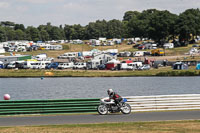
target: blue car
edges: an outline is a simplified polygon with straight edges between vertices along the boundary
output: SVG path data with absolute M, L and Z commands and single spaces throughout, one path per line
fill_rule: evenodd
M 4 68 L 4 64 L 0 62 L 0 69 L 3 69 Z
M 54 62 L 52 63 L 45 68 L 47 69 L 57 69 L 59 64 L 58 62 Z

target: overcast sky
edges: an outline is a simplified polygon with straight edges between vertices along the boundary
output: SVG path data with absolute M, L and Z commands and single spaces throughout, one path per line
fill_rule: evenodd
M 37 26 L 41 24 L 45 24 L 50 21 L 52 24 L 57 26 L 61 24 L 78 24 L 85 25 L 91 22 L 104 19 L 106 20 L 117 19 L 122 20 L 125 12 L 130 10 L 135 11 L 141 11 L 154 8 L 161 10 L 169 10 L 170 12 L 178 14 L 190 8 L 200 8 L 200 0 L 0 0 L 0 21 L 12 21 L 16 23 L 23 24 L 26 26 Z

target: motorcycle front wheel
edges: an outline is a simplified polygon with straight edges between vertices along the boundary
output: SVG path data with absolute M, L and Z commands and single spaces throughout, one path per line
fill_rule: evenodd
M 108 114 L 108 109 L 106 105 L 99 105 L 97 108 L 97 110 L 100 115 L 104 115 Z
M 124 114 L 130 114 L 131 112 L 131 106 L 129 104 L 125 103 L 124 103 L 121 108 L 121 112 Z

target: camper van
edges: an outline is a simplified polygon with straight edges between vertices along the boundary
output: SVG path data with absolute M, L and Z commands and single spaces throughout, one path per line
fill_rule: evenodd
M 146 51 L 136 51 L 132 54 L 136 57 L 139 57 L 144 56 L 144 55 Z
M 142 66 L 142 62 L 135 62 L 127 64 L 127 70 L 135 70 Z
M 59 63 L 58 68 L 59 69 L 68 69 L 73 68 L 73 62 L 65 63 L 67 62 L 63 63 Z
M 43 54 L 36 55 L 35 58 L 36 59 L 39 61 L 45 60 L 47 58 L 47 54 L 43 53 Z
M 51 62 L 52 61 L 38 61 L 34 63 L 33 64 L 32 68 L 35 69 L 45 69 L 47 65 L 48 66 Z
M 29 61 L 25 61 L 23 67 L 25 69 L 30 69 L 31 68 L 32 70 L 34 63 L 37 61 L 35 60 L 29 60 L 31 61 L 27 60 Z

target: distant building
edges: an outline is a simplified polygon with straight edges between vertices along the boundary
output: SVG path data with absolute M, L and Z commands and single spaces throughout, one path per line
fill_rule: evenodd
M 0 61 L 1 61 L 5 64 L 6 64 L 13 61 L 18 61 L 23 60 L 30 59 L 33 57 L 30 55 L 18 55 L 14 56 L 0 56 Z

